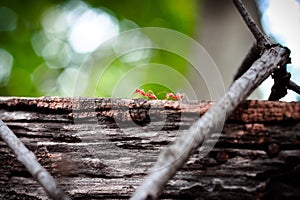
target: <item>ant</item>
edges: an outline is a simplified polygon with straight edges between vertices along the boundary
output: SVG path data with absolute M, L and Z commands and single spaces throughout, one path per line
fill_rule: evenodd
M 158 98 L 156 96 L 156 94 L 155 96 L 152 90 L 149 90 L 146 92 L 143 91 L 145 90 L 137 89 L 135 90 L 135 94 L 139 94 L 143 96 L 153 100 Z M 185 95 L 178 93 L 176 95 L 172 93 L 166 93 L 165 99 L 168 100 L 181 100 L 185 97 L 183 96 Z
M 167 93 L 166 96 L 167 101 L 168 99 L 175 100 L 182 100 L 184 97 L 184 95 L 179 93 L 175 93 L 177 94 L 175 95 L 172 93 Z
M 135 94 L 139 94 L 143 96 L 153 100 L 153 99 L 157 99 L 156 95 L 154 94 L 152 90 L 147 90 L 149 91 L 145 93 L 144 90 L 138 89 L 136 89 L 135 92 Z

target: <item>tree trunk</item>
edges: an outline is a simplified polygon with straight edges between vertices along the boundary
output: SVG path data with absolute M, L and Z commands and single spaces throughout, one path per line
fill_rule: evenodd
M 40 163 L 51 173 L 72 199 L 128 199 L 135 189 L 141 182 L 150 168 L 155 162 L 160 151 L 182 134 L 213 104 L 212 102 L 190 103 L 184 103 L 173 101 L 134 99 L 59 98 L 26 98 L 0 97 L 0 117 L 37 157 Z M 222 133 L 214 149 L 203 158 L 200 150 L 196 153 L 168 184 L 161 198 L 168 199 L 268 199 L 300 198 L 300 103 L 291 102 L 247 101 L 238 107 L 225 123 Z M 0 138 L 0 199 L 50 199 L 41 187 L 18 161 L 4 142 Z

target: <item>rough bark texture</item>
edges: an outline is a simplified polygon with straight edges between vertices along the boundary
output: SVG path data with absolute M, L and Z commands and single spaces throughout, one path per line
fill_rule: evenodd
M 37 157 L 39 161 L 55 178 L 62 186 L 72 199 L 128 199 L 135 189 L 141 182 L 149 169 L 154 163 L 160 151 L 181 134 L 209 108 L 213 103 L 209 102 L 193 103 L 186 104 L 172 101 L 149 101 L 141 99 L 50 98 L 2 98 L 0 100 L 0 117 Z M 229 118 L 215 147 L 208 155 L 201 159 L 198 151 L 167 185 L 166 189 L 160 198 L 169 199 L 257 199 L 263 198 L 272 199 L 279 196 L 281 199 L 300 196 L 300 103 L 295 103 L 260 101 L 246 101 Z M 18 161 L 4 142 L 0 139 L 0 199 L 49 199 L 45 192 Z

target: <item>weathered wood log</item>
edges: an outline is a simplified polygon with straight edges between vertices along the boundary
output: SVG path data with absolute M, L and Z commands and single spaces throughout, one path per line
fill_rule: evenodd
M 186 103 L 159 100 L 149 101 L 142 99 L 49 98 L 28 98 L 0 97 L 0 117 L 38 158 L 40 162 L 56 179 L 73 199 L 128 199 L 135 189 L 141 182 L 149 169 L 155 162 L 159 152 L 181 134 L 211 106 L 214 102 Z M 300 198 L 300 103 L 292 102 L 247 101 L 238 107 L 225 123 L 222 133 L 214 149 L 203 158 L 201 152 L 197 152 L 188 162 L 185 166 L 168 184 L 161 198 L 168 199 L 270 199 L 274 197 L 285 198 L 291 197 Z M 41 187 L 18 161 L 4 142 L 0 139 L 0 199 L 45 199 L 49 198 Z

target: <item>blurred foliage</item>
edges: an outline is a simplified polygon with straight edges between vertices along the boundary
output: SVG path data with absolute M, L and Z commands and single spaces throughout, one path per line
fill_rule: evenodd
M 201 2 L 194 0 L 189 1 L 181 0 L 176 1 L 166 0 L 148 0 L 140 1 L 136 0 L 112 1 L 103 0 L 69 1 L 56 0 L 28 1 L 7 0 L 0 3 L 0 95 L 17 96 L 37 96 L 46 95 L 69 96 L 73 94 L 74 82 L 80 71 L 81 65 L 94 53 L 94 49 L 82 51 L 78 50 L 72 42 L 72 36 L 78 34 L 73 26 L 84 14 L 98 17 L 105 13 L 109 20 L 119 26 L 109 25 L 119 32 L 140 27 L 164 27 L 178 31 L 192 37 L 194 36 L 196 21 Z M 114 61 L 106 70 L 100 81 L 103 87 L 99 87 L 95 90 L 89 91 L 86 82 L 94 83 L 100 77 L 93 77 L 93 72 L 89 72 L 79 78 L 80 84 L 87 86 L 75 94 L 94 96 L 112 96 L 111 91 L 122 75 L 130 70 L 135 65 L 141 64 L 136 61 L 132 62 L 124 62 L 121 58 Z M 172 67 L 183 75 L 187 73 L 187 63 L 184 59 L 167 52 L 156 50 L 147 55 L 143 63 L 160 63 Z M 149 70 L 138 75 L 144 78 L 149 84 L 140 85 L 145 91 L 150 89 L 157 93 L 161 91 L 170 92 L 170 88 L 155 83 L 151 84 L 152 76 L 159 76 L 155 70 Z M 107 52 L 102 52 L 100 56 L 105 56 Z M 172 78 L 163 74 L 162 78 Z M 180 80 L 175 87 L 180 88 Z M 82 29 L 78 31 L 90 31 Z M 175 92 L 176 88 L 171 91 Z

